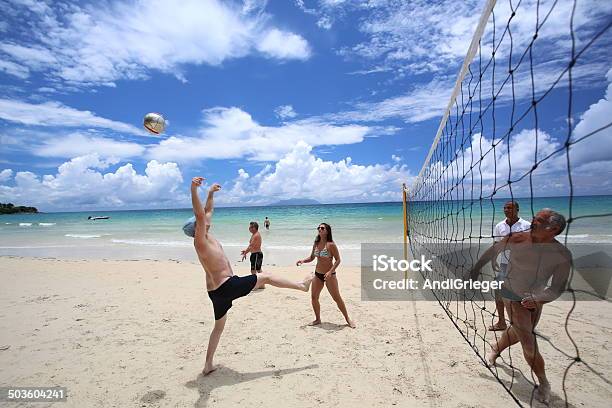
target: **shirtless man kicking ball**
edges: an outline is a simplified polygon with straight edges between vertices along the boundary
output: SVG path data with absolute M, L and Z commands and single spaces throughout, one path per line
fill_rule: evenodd
M 202 207 L 198 192 L 198 188 L 205 178 L 199 177 L 192 178 L 191 189 L 192 204 L 195 217 L 190 220 L 184 225 L 183 229 L 186 234 L 194 238 L 194 245 L 199 259 L 205 271 L 208 294 L 213 304 L 215 319 L 214 327 L 210 335 L 203 374 L 207 375 L 216 369 L 213 365 L 213 358 L 226 322 L 228 310 L 232 307 L 232 301 L 249 293 L 255 288 L 259 288 L 266 284 L 282 288 L 288 288 L 308 292 L 313 277 L 309 277 L 301 282 L 295 282 L 266 273 L 252 274 L 240 277 L 234 275 L 230 263 L 227 258 L 220 243 L 215 239 L 209 231 L 211 224 L 214 204 L 213 199 L 214 193 L 221 189 L 220 184 L 213 184 L 209 190 L 205 206 Z

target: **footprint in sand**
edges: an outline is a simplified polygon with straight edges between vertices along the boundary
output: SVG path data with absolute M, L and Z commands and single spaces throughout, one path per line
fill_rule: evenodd
M 159 400 L 164 398 L 166 394 L 166 392 L 162 390 L 153 390 L 148 392 L 141 398 L 141 402 L 148 404 L 153 403 Z

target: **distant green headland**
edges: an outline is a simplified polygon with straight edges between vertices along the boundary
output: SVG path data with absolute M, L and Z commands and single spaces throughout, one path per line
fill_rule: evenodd
M 0 203 L 0 214 L 26 213 L 38 213 L 38 212 L 37 208 L 33 207 L 21 206 L 13 206 L 15 205 L 11 203 L 3 204 L 5 203 Z

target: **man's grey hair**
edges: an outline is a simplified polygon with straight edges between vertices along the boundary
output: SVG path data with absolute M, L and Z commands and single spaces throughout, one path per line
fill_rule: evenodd
M 566 226 L 566 221 L 565 217 L 561 214 L 549 208 L 545 208 L 541 211 L 545 211 L 549 213 L 548 219 L 548 223 L 552 226 L 557 228 L 558 230 L 556 235 L 557 235 L 564 231 L 564 230 Z

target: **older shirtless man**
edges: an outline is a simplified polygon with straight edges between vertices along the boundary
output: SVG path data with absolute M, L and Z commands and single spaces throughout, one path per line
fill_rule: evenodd
M 510 318 L 510 325 L 492 347 L 486 358 L 488 365 L 494 365 L 497 357 L 508 347 L 520 341 L 525 359 L 538 379 L 539 384 L 536 396 L 539 401 L 547 403 L 550 398 L 550 385 L 546 377 L 544 361 L 539 351 L 534 331 L 542 312 L 543 305 L 558 298 L 565 289 L 570 273 L 572 258 L 570 251 L 554 238 L 565 229 L 566 221 L 562 215 L 550 209 L 542 209 L 533 218 L 530 231 L 513 234 L 496 243 L 484 253 L 472 269 L 471 278 L 476 279 L 482 267 L 503 251 L 509 249 L 510 253 L 507 273 L 502 284 L 500 294 Z
M 213 184 L 209 191 L 205 206 L 202 207 L 197 189 L 203 183 L 204 177 L 196 177 L 192 179 L 191 188 L 192 205 L 195 217 L 182 227 L 186 234 L 193 237 L 196 252 L 205 272 L 208 294 L 213 304 L 215 323 L 209 339 L 206 357 L 205 366 L 202 372 L 205 376 L 214 371 L 213 358 L 226 322 L 228 310 L 232 307 L 232 300 L 247 295 L 255 288 L 268 284 L 282 288 L 288 288 L 308 292 L 312 276 L 301 282 L 295 282 L 266 273 L 254 274 L 240 277 L 234 275 L 230 264 L 221 245 L 212 235 L 209 231 L 211 225 L 214 206 L 213 194 L 221 189 L 220 184 Z

